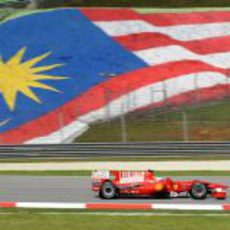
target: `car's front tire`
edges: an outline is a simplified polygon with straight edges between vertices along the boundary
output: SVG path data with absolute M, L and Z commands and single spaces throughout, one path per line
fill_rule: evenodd
M 116 188 L 111 182 L 108 181 L 104 183 L 101 187 L 99 193 L 99 197 L 103 199 L 112 199 L 116 197 L 117 193 Z
M 206 198 L 208 194 L 208 190 L 205 184 L 201 183 L 194 183 L 192 186 L 192 187 L 189 193 L 192 198 L 195 199 L 204 199 Z

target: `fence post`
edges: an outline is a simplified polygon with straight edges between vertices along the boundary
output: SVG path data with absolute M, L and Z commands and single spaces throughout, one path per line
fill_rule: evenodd
M 185 109 L 184 109 L 180 112 L 182 112 L 182 127 L 183 137 L 183 141 L 188 142 L 189 140 L 188 124 L 187 113 Z
M 123 143 L 127 143 L 127 131 L 126 120 L 125 113 L 126 111 L 124 109 L 124 101 L 122 104 L 122 109 L 120 118 L 121 126 L 121 138 Z
M 199 92 L 199 76 L 200 75 L 196 74 L 194 76 L 194 89 L 195 91 L 194 96 L 194 100 L 193 104 L 198 105 L 200 103 Z
M 110 106 L 111 101 L 112 103 L 112 94 L 111 89 L 101 85 L 99 86 L 102 87 L 104 91 L 104 95 L 103 93 L 105 103 L 104 108 L 105 106 L 105 117 L 106 123 L 108 120 L 110 125 L 111 124 L 111 120 L 112 116 Z M 102 72 L 98 74 L 100 75 L 98 76 L 100 76 L 107 79 L 112 78 L 118 75 L 115 73 L 106 73 Z
M 105 109 L 105 119 L 107 123 L 108 121 L 110 125 L 111 120 L 111 116 L 110 105 L 110 93 L 109 89 L 108 89 L 105 87 L 103 87 L 104 91 L 104 95 L 105 105 L 104 103 Z
M 63 143 L 64 139 L 64 135 L 63 131 L 64 123 L 63 114 L 61 109 L 60 107 L 58 114 L 59 127 L 60 129 L 59 128 L 60 138 L 60 143 Z

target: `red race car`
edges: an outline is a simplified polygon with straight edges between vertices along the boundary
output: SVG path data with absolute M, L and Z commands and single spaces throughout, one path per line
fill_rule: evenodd
M 228 186 L 221 184 L 212 183 L 207 181 L 197 180 L 187 180 L 185 181 L 173 180 L 170 178 L 159 178 L 155 176 L 154 171 L 150 170 L 142 171 L 115 171 L 99 170 L 93 172 L 92 177 L 92 190 L 98 193 L 99 197 L 103 199 L 112 199 L 121 196 L 133 195 L 134 196 L 150 196 L 160 198 L 164 198 L 177 197 L 181 194 L 192 197 L 194 199 L 204 199 L 210 196 L 217 199 L 225 199 L 227 196 L 227 191 Z

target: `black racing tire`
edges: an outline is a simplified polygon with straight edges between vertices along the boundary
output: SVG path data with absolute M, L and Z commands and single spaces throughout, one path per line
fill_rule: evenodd
M 101 187 L 99 193 L 99 197 L 103 199 L 114 199 L 117 195 L 117 190 L 115 186 L 109 181 L 105 182 Z
M 190 191 L 189 192 L 190 196 L 194 199 L 204 199 L 206 198 L 208 194 L 208 190 L 206 185 L 202 183 L 194 183 L 192 186 Z

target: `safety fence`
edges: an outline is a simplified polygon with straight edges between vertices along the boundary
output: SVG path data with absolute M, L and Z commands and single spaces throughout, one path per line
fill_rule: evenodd
M 149 142 L 119 143 L 114 143 L 87 143 L 65 144 L 39 145 L 4 145 L 0 146 L 0 158 L 28 158 L 61 157 L 69 158 L 67 157 L 88 158 L 111 157 L 164 157 L 168 156 L 172 157 L 185 156 L 204 157 L 217 156 L 230 156 L 230 142 Z

